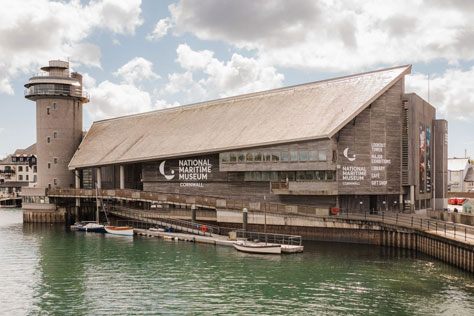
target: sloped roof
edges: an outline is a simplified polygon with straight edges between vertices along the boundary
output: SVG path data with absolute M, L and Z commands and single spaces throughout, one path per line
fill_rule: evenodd
M 469 164 L 469 159 L 467 158 L 449 158 L 448 161 L 448 170 L 451 171 L 462 171 L 466 169 L 468 162 Z
M 20 155 L 36 155 L 36 142 L 25 149 L 17 149 L 14 153 L 13 155 L 15 156 L 15 155 L 19 156 Z
M 474 171 L 473 167 L 469 167 L 469 168 L 465 177 L 464 181 L 467 182 L 474 182 Z
M 409 65 L 349 76 L 250 94 L 232 97 L 112 119 L 94 122 L 70 163 L 70 169 L 93 166 L 166 158 L 288 142 L 325 138 L 332 136 L 377 98 L 411 70 Z

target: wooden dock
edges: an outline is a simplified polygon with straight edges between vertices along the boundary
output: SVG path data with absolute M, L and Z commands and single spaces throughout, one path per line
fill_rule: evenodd
M 228 237 L 219 235 L 207 236 L 189 234 L 183 233 L 169 232 L 157 230 L 143 229 L 134 229 L 134 234 L 151 237 L 157 237 L 171 240 L 193 242 L 209 244 L 221 246 L 233 247 L 235 240 L 232 240 Z M 299 245 L 282 245 L 282 253 L 296 253 L 303 252 L 305 246 Z

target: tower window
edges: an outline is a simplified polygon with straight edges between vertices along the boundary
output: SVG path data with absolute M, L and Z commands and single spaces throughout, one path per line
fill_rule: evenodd
M 49 170 L 50 168 L 51 170 L 51 163 L 49 161 L 47 165 Z
M 48 135 L 47 139 L 47 143 L 50 143 L 51 141 L 51 139 Z
M 54 164 L 57 164 L 58 160 L 58 158 L 54 157 L 56 158 L 52 158 L 54 159 Z
M 55 186 L 58 185 L 58 181 L 55 177 L 53 180 L 53 182 Z
M 53 132 L 53 138 L 57 138 L 58 134 L 57 132 Z
M 26 180 L 29 181 L 29 175 L 26 175 Z
M 53 103 L 53 108 L 56 109 L 57 108 L 57 104 L 55 103 Z
M 47 111 L 47 115 L 50 115 L 50 108 L 48 106 Z

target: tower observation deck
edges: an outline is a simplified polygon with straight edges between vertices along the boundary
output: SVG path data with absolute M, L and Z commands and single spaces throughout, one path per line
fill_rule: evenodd
M 82 111 L 83 103 L 89 102 L 89 96 L 82 88 L 82 75 L 75 72 L 70 73 L 68 61 L 52 60 L 49 65 L 41 68 L 42 72 L 31 77 L 25 85 L 25 98 L 36 102 L 37 148 L 38 174 L 38 188 L 69 188 L 74 186 L 74 173 L 68 170 L 68 165 L 82 139 Z

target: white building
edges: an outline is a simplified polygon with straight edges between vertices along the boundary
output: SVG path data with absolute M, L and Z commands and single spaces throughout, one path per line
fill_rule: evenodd
M 18 149 L 12 154 L 0 161 L 0 197 L 6 198 L 7 197 L 16 197 L 23 187 L 35 187 L 37 182 L 37 167 L 36 144 L 34 144 L 25 149 Z
M 452 192 L 468 192 L 474 190 L 474 165 L 473 161 L 469 158 L 448 158 L 448 190 Z

